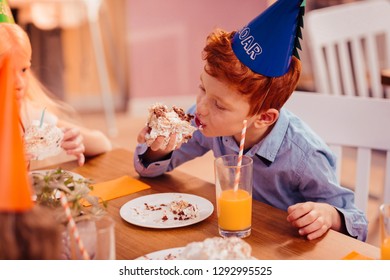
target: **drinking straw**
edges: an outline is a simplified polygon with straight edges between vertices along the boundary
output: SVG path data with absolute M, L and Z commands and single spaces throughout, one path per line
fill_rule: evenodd
M 70 226 L 71 231 L 76 241 L 82 255 L 85 260 L 89 260 L 90 258 L 87 251 L 86 250 L 80 237 L 75 223 L 70 210 L 67 198 L 63 192 L 60 192 L 60 197 L 61 203 L 65 210 L 66 217 Z
M 40 126 L 39 127 L 41 128 L 43 124 L 44 114 L 45 116 L 46 107 L 45 107 L 42 112 L 40 122 Z
M 241 169 L 243 153 L 245 140 L 246 130 L 247 125 L 247 121 L 246 118 L 243 122 L 243 128 L 242 128 L 240 144 L 239 149 L 239 153 L 237 167 L 235 176 L 234 187 L 234 191 L 237 191 L 240 179 L 240 169 Z

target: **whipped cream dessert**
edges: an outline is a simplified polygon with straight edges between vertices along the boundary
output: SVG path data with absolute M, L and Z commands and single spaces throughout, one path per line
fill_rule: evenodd
M 61 144 L 63 137 L 63 133 L 61 129 L 54 125 L 43 123 L 41 127 L 39 120 L 34 120 L 29 127 L 26 128 L 24 136 L 25 147 L 27 153 L 32 155 L 34 160 L 41 160 L 48 157 L 57 155 L 62 151 Z
M 213 238 L 208 238 L 201 242 L 195 242 L 189 243 L 177 257 L 178 260 L 243 260 L 256 259 L 251 256 L 251 247 L 248 243 L 241 239 L 237 237 L 221 238 L 223 237 L 215 237 Z
M 193 133 L 196 129 L 190 122 L 193 116 L 185 113 L 183 109 L 178 107 L 174 106 L 170 109 L 165 105 L 158 103 L 156 103 L 149 108 L 149 115 L 148 119 L 147 124 L 150 129 L 149 133 L 145 135 L 146 143 L 149 147 L 153 143 L 158 136 L 164 136 L 165 138 L 163 148 L 166 147 L 169 141 L 169 136 L 174 133 L 176 133 L 176 140 L 175 147 L 181 142 L 185 143 L 191 138 Z

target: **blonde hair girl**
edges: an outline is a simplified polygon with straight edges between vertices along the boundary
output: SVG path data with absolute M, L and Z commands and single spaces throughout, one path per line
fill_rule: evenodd
M 73 123 L 69 121 L 74 111 L 70 106 L 55 99 L 43 86 L 34 75 L 30 68 L 32 52 L 31 44 L 28 36 L 24 30 L 16 24 L 8 23 L 0 23 L 0 70 L 3 66 L 5 58 L 10 58 L 14 64 L 15 82 L 15 96 L 20 108 L 20 121 L 22 129 L 33 119 L 39 119 L 43 109 L 46 108 L 45 118 L 45 122 L 54 123 L 64 131 L 64 138 L 61 146 L 65 150 L 68 155 L 72 155 L 77 158 L 79 165 L 83 165 L 85 160 L 85 156 L 92 156 L 106 152 L 112 148 L 110 140 L 101 131 L 89 129 Z

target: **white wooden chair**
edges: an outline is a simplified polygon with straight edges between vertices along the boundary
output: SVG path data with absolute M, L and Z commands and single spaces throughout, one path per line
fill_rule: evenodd
M 386 97 L 385 89 L 381 86 L 381 69 L 390 68 L 390 0 L 365 0 L 309 11 L 305 17 L 305 39 L 311 62 L 314 81 L 315 91 L 329 94 L 374 97 Z
M 390 100 L 381 98 L 369 98 L 363 97 L 359 98 L 346 96 L 335 96 L 310 92 L 303 92 L 295 91 L 286 104 L 286 108 L 298 116 L 308 124 L 335 152 L 338 158 L 338 178 L 341 179 L 341 164 L 343 147 L 357 148 L 355 188 L 355 202 L 357 206 L 366 213 L 369 199 L 371 163 L 372 151 L 380 151 L 386 155 L 384 170 L 384 183 L 382 196 L 384 202 L 390 203 Z

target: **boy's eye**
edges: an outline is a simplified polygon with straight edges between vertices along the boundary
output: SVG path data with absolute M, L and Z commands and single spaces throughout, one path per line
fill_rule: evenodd
M 221 110 L 225 110 L 225 108 L 223 106 L 219 105 L 217 101 L 215 101 L 215 105 L 217 108 L 217 109 Z
M 205 87 L 204 89 L 203 85 L 199 85 L 199 89 L 204 92 L 205 92 Z
M 27 68 L 23 68 L 22 71 L 23 73 L 27 72 L 28 68 L 26 67 Z

